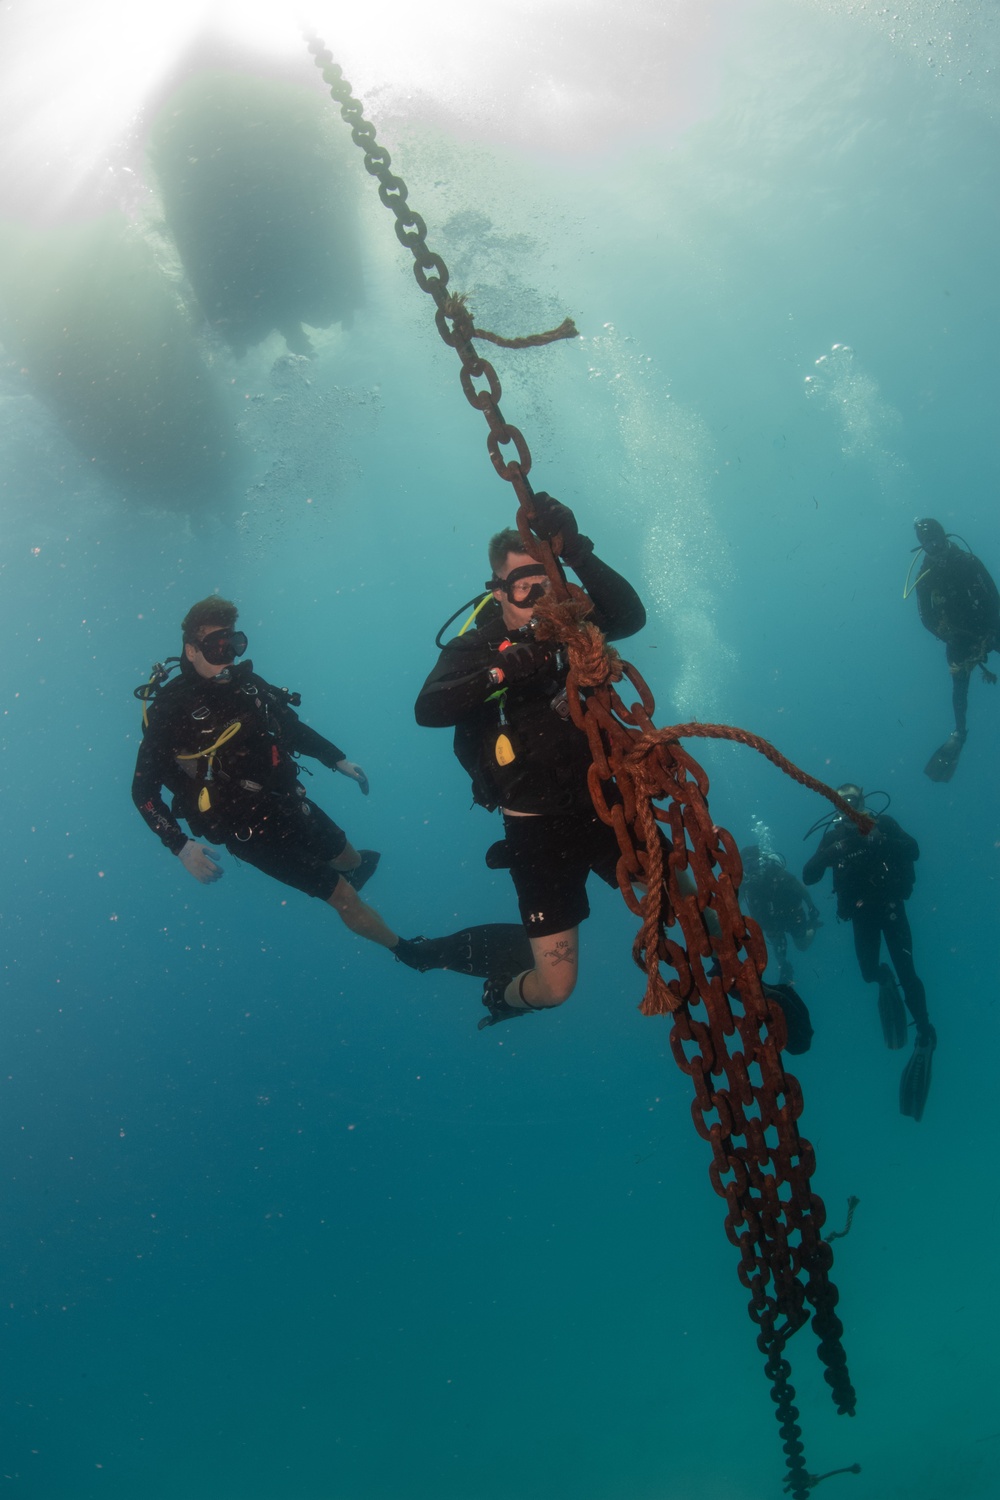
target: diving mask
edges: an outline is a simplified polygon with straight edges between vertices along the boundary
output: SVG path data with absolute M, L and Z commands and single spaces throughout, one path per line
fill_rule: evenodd
M 244 632 L 225 627 L 210 632 L 200 640 L 190 642 L 210 665 L 218 666 L 230 665 L 247 651 L 248 639 Z
M 537 602 L 549 591 L 549 580 L 541 564 L 527 564 L 511 570 L 510 574 L 504 579 L 495 576 L 484 585 L 488 590 L 504 592 L 511 603 L 519 608 L 525 608 Z
M 837 788 L 837 794 L 851 809 L 857 812 L 863 812 L 865 808 L 865 797 L 862 788 L 856 784 L 846 783 Z
M 946 552 L 948 545 L 948 537 L 940 522 L 932 518 L 921 518 L 914 521 L 914 528 L 920 547 L 931 557 Z

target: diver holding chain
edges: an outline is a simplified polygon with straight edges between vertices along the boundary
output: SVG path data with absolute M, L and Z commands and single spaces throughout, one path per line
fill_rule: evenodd
M 541 562 L 527 551 L 519 532 L 509 528 L 496 533 L 489 545 L 489 596 L 476 618 L 476 628 L 447 642 L 415 703 L 416 722 L 426 727 L 454 727 L 454 752 L 471 777 L 474 802 L 488 810 L 502 810 L 505 838 L 491 849 L 488 864 L 509 866 L 531 950 L 531 964 L 488 978 L 482 1000 L 488 1012 L 480 1027 L 561 1005 L 576 987 L 579 962 L 578 927 L 590 912 L 585 888 L 591 870 L 617 890 L 616 869 L 620 853 L 615 832 L 596 816 L 586 781 L 591 759 L 587 738 L 572 721 L 566 696 L 567 663 L 558 642 L 536 640 L 533 625 L 535 607 L 551 586 Z M 546 541 L 562 536 L 560 560 L 575 572 L 594 606 L 590 617 L 611 641 L 631 636 L 645 625 L 645 608 L 631 584 L 595 555 L 593 541 L 580 533 L 573 511 L 542 491 L 534 495 L 535 533 Z

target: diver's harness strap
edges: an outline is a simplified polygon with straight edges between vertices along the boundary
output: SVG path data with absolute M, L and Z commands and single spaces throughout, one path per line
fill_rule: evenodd
M 211 810 L 211 797 L 209 786 L 213 779 L 215 755 L 221 747 L 234 737 L 243 728 L 240 720 L 233 720 L 222 732 L 212 745 L 189 753 L 175 753 L 175 759 L 180 762 L 197 761 L 204 758 L 206 762 L 203 784 L 199 793 L 197 805 L 200 812 L 205 813 Z

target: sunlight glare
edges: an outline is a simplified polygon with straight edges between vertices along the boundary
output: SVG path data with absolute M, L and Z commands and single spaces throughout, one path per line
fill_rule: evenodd
M 91 213 L 116 174 L 142 174 L 142 138 L 149 119 L 200 44 L 288 76 L 310 77 L 302 27 L 319 35 L 335 54 L 356 94 L 394 112 L 458 123 L 464 135 L 538 150 L 577 151 L 606 146 L 650 124 L 680 127 L 701 115 L 713 88 L 703 60 L 712 50 L 712 25 L 692 0 L 626 0 L 612 11 L 604 0 L 496 0 L 487 10 L 472 10 L 466 0 L 385 0 L 376 8 L 348 7 L 321 0 L 179 0 L 147 7 L 111 0 L 72 10 L 61 0 L 39 0 L 7 14 L 5 50 L 0 65 L 0 210 L 51 218 L 71 210 Z

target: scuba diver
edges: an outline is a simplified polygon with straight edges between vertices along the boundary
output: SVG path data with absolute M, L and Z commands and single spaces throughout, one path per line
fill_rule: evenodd
M 958 546 L 937 520 L 925 517 L 913 523 L 924 565 L 914 585 L 920 618 L 925 628 L 946 645 L 946 656 L 951 677 L 955 730 L 925 765 L 925 772 L 933 781 L 946 782 L 951 779 L 967 736 L 967 705 L 970 678 L 974 667 L 979 666 L 986 681 L 994 685 L 998 679 L 986 666 L 990 651 L 1000 651 L 1000 597 L 995 582 L 981 561 L 966 547 Z M 908 577 L 904 598 L 911 592 Z
M 379 852 L 353 848 L 344 831 L 308 796 L 300 782 L 297 756 L 304 754 L 349 778 L 366 797 L 370 788 L 364 771 L 333 743 L 302 722 L 294 711 L 300 696 L 275 687 L 256 674 L 250 660 L 235 664 L 248 647 L 245 633 L 235 629 L 238 613 L 234 603 L 213 595 L 192 606 L 182 622 L 183 655 L 168 660 L 180 667 L 157 664 L 148 682 L 135 691 L 143 703 L 144 732 L 135 767 L 131 796 L 144 821 L 193 878 L 207 886 L 225 873 L 212 850 L 197 840 L 205 839 L 276 880 L 330 905 L 352 932 L 392 952 L 398 960 L 415 969 L 447 968 L 484 977 L 508 960 L 510 949 L 523 956 L 528 947 L 518 924 L 490 924 L 436 939 L 401 939 L 358 894 L 378 868 Z M 162 798 L 164 786 L 173 794 L 170 808 Z M 188 824 L 192 837 L 181 830 L 179 818 Z
M 744 874 L 740 889 L 749 915 L 759 924 L 779 965 L 779 984 L 791 984 L 794 976 L 792 966 L 787 956 L 787 936 L 791 936 L 797 950 L 804 951 L 811 945 L 821 921 L 819 912 L 807 891 L 785 866 L 785 861 L 780 855 L 762 851 L 756 844 L 739 850 Z
M 818 849 L 803 867 L 805 885 L 817 884 L 827 868 L 832 869 L 838 919 L 852 922 L 857 959 L 864 982 L 879 984 L 879 1013 L 885 1044 L 894 1051 L 905 1046 L 907 1029 L 903 998 L 917 1028 L 914 1052 L 904 1068 L 900 1085 L 900 1112 L 920 1121 L 929 1091 L 936 1034 L 929 1020 L 924 986 L 915 971 L 912 952 L 912 935 L 904 903 L 912 893 L 919 850 L 916 842 L 885 811 L 874 816 L 872 829 L 866 836 L 841 812 L 824 821 L 825 829 Z M 865 796 L 859 785 L 848 783 L 838 788 L 838 795 L 854 809 L 865 813 Z M 880 960 L 883 938 L 892 966 Z
M 535 607 L 550 589 L 545 571 L 515 529 L 497 532 L 488 546 L 492 574 L 475 616 L 475 627 L 446 642 L 414 705 L 417 723 L 426 727 L 454 727 L 454 753 L 471 778 L 473 801 L 490 811 L 502 810 L 505 836 L 486 856 L 492 868 L 509 867 L 531 951 L 525 964 L 486 980 L 480 1028 L 563 1004 L 574 989 L 578 973 L 578 926 L 590 914 L 585 885 L 592 870 L 616 890 L 620 851 L 614 830 L 597 818 L 587 786 L 591 755 L 587 739 L 571 720 L 566 693 L 567 663 L 558 642 L 535 638 Z M 645 625 L 645 608 L 632 586 L 594 553 L 594 543 L 580 532 L 572 510 L 543 492 L 534 495 L 534 531 L 547 542 L 561 538 L 560 560 L 576 573 L 592 602 L 591 620 L 612 641 L 633 635 Z

